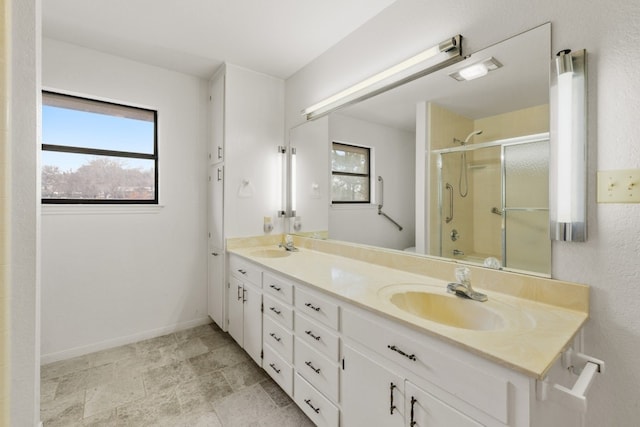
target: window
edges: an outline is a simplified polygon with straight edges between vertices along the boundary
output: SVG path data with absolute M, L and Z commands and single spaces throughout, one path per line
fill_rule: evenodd
M 370 149 L 366 147 L 362 147 L 333 142 L 332 147 L 332 203 L 370 203 Z
M 150 110 L 49 92 L 43 92 L 42 123 L 42 149 L 41 186 L 43 203 L 105 204 L 158 204 L 157 111 Z

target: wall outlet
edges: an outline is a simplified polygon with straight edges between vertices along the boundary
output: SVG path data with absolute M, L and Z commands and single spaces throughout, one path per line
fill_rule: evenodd
M 597 172 L 597 203 L 640 203 L 640 169 L 630 169 L 628 170 L 602 171 Z

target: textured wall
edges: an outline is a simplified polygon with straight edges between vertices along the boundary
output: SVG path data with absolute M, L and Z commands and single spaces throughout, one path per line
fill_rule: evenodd
M 322 55 L 287 81 L 287 128 L 303 121 L 299 111 L 312 103 L 454 34 L 460 33 L 465 37 L 467 50 L 474 51 L 548 21 L 552 22 L 552 52 L 567 48 L 577 49 L 586 48 L 588 52 L 589 94 L 588 241 L 584 243 L 553 243 L 552 273 L 555 278 L 589 284 L 592 291 L 591 317 L 585 329 L 586 351 L 608 363 L 606 373 L 595 382 L 589 394 L 588 426 L 634 426 L 640 417 L 640 373 L 637 369 L 637 356 L 640 352 L 640 317 L 637 307 L 640 297 L 640 265 L 637 260 L 640 249 L 640 205 L 596 205 L 595 200 L 596 170 L 635 168 L 640 164 L 640 148 L 637 118 L 640 107 L 640 79 L 637 74 L 640 64 L 640 56 L 635 54 L 640 41 L 640 3 L 635 0 L 618 0 L 614 2 L 571 0 L 560 2 L 549 0 L 496 0 L 480 2 L 473 0 L 453 0 L 446 2 L 430 0 L 400 0 Z

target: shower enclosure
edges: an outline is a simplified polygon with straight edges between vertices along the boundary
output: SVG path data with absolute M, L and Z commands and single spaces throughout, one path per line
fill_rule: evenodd
M 492 266 L 550 275 L 550 244 L 548 224 L 548 160 L 549 152 L 548 133 L 544 133 L 483 143 L 457 146 L 453 148 L 434 150 L 432 154 L 437 155 L 439 230 L 431 236 L 439 240 L 439 256 L 483 264 L 487 258 L 493 258 Z

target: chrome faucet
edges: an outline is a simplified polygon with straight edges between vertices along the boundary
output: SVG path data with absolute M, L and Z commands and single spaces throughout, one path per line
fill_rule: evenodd
M 287 251 L 289 251 L 294 252 L 299 250 L 294 246 L 293 238 L 292 236 L 287 234 L 288 235 L 285 235 L 283 240 L 284 241 L 279 244 L 279 247 L 283 248 Z
M 447 292 L 453 293 L 457 296 L 470 299 L 481 302 L 484 302 L 488 300 L 487 295 L 473 290 L 470 280 L 470 270 L 466 267 L 457 267 L 455 273 L 457 282 L 452 282 L 447 285 Z

